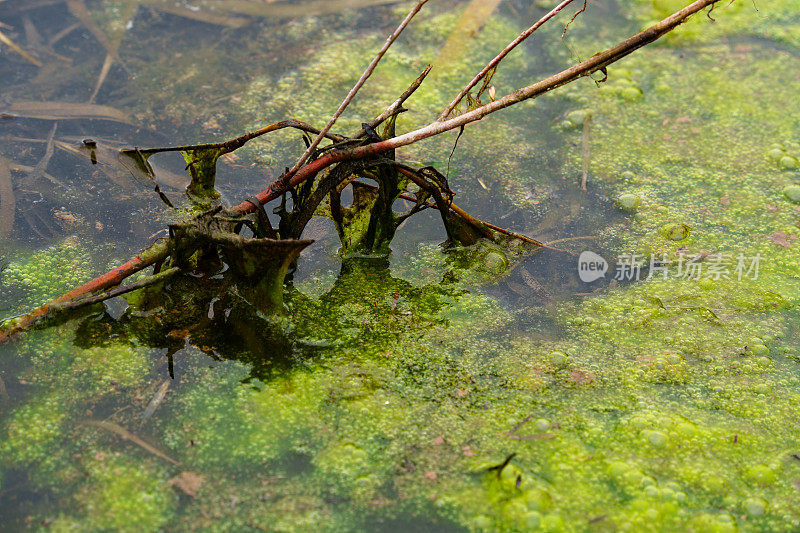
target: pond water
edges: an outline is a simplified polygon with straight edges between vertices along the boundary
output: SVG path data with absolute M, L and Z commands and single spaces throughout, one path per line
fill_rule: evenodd
M 313 218 L 303 236 L 317 241 L 302 253 L 278 315 L 257 311 L 222 277 L 181 276 L 146 292 L 108 301 L 0 344 L 0 529 L 287 531 L 797 531 L 800 527 L 800 171 L 800 126 L 794 104 L 800 85 L 800 1 L 737 2 L 696 17 L 666 38 L 609 67 L 607 81 L 585 79 L 467 127 L 402 149 L 397 158 L 445 171 L 458 204 L 474 216 L 549 244 L 523 257 L 492 243 L 447 250 L 439 213 L 424 210 L 400 227 L 389 258 L 341 258 L 338 233 L 329 219 Z M 412 3 L 386 0 L 222 1 L 127 0 L 5 0 L 0 12 L 0 318 L 21 314 L 120 264 L 157 239 L 187 206 L 185 162 L 176 154 L 152 157 L 157 183 L 178 210 L 167 207 L 149 181 L 119 162 L 117 150 L 226 140 L 287 117 L 322 126 Z M 557 2 L 434 0 L 414 20 L 334 129 L 351 133 L 390 104 L 427 65 L 436 67 L 396 122 L 399 133 L 427 124 L 496 52 Z M 596 1 L 560 36 L 575 9 L 562 14 L 507 58 L 491 81 L 498 96 L 542 78 L 612 45 L 684 5 L 681 0 Z M 281 132 L 253 141 L 218 163 L 217 187 L 225 204 L 235 204 L 266 187 L 305 150 L 300 134 Z M 588 264 L 606 261 L 605 275 L 593 276 Z

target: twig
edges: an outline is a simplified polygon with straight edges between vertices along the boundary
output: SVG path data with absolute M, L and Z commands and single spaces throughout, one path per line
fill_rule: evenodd
M 135 444 L 150 453 L 175 465 L 179 465 L 180 463 L 168 456 L 163 452 L 154 446 L 143 440 L 142 438 L 117 424 L 106 420 L 87 420 L 82 424 L 101 428 Z
M 215 143 L 208 143 L 170 147 L 142 149 L 133 149 L 121 150 L 125 153 L 137 153 L 150 155 L 157 153 L 209 149 L 219 148 L 224 150 L 229 153 L 239 148 L 251 140 L 260 136 L 286 128 L 292 128 L 311 133 L 319 134 L 320 130 L 304 122 L 292 119 L 289 119 L 272 124 L 260 129 L 246 134 L 231 140 Z M 326 134 L 326 137 L 335 142 L 341 142 L 348 139 L 343 136 L 331 134 Z
M 591 151 L 591 136 L 590 129 L 592 120 L 591 116 L 587 116 L 583 123 L 582 136 L 582 175 L 580 187 L 580 191 L 587 191 L 587 184 Z
M 574 0 L 564 0 L 542 17 L 529 28 L 520 34 L 515 40 L 510 43 L 492 60 L 479 72 L 471 82 L 464 87 L 458 95 L 447 107 L 441 114 L 438 120 L 443 121 L 449 116 L 467 94 L 473 88 L 513 50 L 517 46 L 525 40 L 539 28 Z
M 558 239 L 544 243 L 549 246 L 556 244 L 560 244 L 565 242 L 569 242 L 581 240 L 595 240 L 599 239 L 599 236 L 581 236 L 577 237 L 573 237 Z
M 181 269 L 177 267 L 173 267 L 128 285 L 95 295 L 84 299 L 75 300 L 51 306 L 51 312 L 55 313 L 70 310 L 74 310 L 95 304 L 163 281 L 179 273 Z
M 640 48 L 658 39 L 685 21 L 688 17 L 721 0 L 697 0 L 681 10 L 611 48 L 596 54 L 588 59 L 543 80 L 515 91 L 498 100 L 493 101 L 474 110 L 445 121 L 434 122 L 424 127 L 394 138 L 346 150 L 334 151 L 309 163 L 301 168 L 289 179 L 281 178 L 255 196 L 263 204 L 282 195 L 284 191 L 303 182 L 329 166 L 342 161 L 367 158 L 420 141 L 480 120 L 493 113 L 528 99 L 532 99 L 583 77 L 588 76 L 629 55 Z M 244 202 L 233 208 L 240 213 L 251 213 L 255 207 L 248 202 Z
M 144 425 L 154 413 L 158 407 L 163 401 L 171 383 L 172 379 L 165 379 L 161 384 L 151 400 L 148 404 L 143 414 L 140 427 Z
M 587 8 L 588 0 L 584 0 L 583 6 L 577 11 L 563 29 L 562 34 L 562 39 L 564 38 L 570 25 L 572 24 L 581 13 L 585 12 Z
M 432 69 L 432 65 L 428 64 L 420 75 L 396 101 L 388 107 L 377 117 L 372 121 L 368 123 L 370 127 L 374 129 L 384 121 L 401 110 L 404 103 L 421 85 Z M 360 138 L 366 133 L 363 128 L 352 137 L 354 138 Z
M 410 11 L 406 17 L 385 42 L 383 46 L 345 98 L 337 110 L 323 129 L 317 136 L 306 151 L 290 170 L 283 176 L 283 181 L 286 182 L 305 164 L 314 152 L 319 144 L 354 98 L 360 89 L 371 75 L 379 62 L 388 50 L 405 28 L 428 0 L 419 0 L 415 7 Z
M 92 94 L 89 99 L 88 103 L 93 103 L 95 99 L 107 77 L 111 67 L 114 61 L 114 57 L 109 53 L 107 53 Z
M 0 32 L 0 42 L 4 43 L 12 50 L 37 67 L 41 67 L 42 63 L 33 57 L 20 47 L 12 40 L 1 31 Z

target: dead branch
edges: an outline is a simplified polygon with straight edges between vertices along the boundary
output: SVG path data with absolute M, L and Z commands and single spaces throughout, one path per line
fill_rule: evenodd
M 325 136 L 329 131 L 354 98 L 360 89 L 372 74 L 377 65 L 391 46 L 414 17 L 421 9 L 428 0 L 419 0 L 415 7 L 411 10 L 403 21 L 387 39 L 382 48 L 368 66 L 354 86 L 350 91 L 330 120 L 296 163 L 293 168 L 288 171 L 283 178 L 287 182 L 311 156 Z
M 606 69 L 606 67 L 622 59 L 642 47 L 658 39 L 675 28 L 696 13 L 721 0 L 698 0 L 650 27 L 611 48 L 597 54 L 584 61 L 536 83 L 517 90 L 500 99 L 496 100 L 471 111 L 445 121 L 437 121 L 417 130 L 386 140 L 347 150 L 334 151 L 303 166 L 287 180 L 285 177 L 275 181 L 266 189 L 255 195 L 262 204 L 279 197 L 286 190 L 301 183 L 331 165 L 346 160 L 352 160 L 372 157 L 478 121 L 491 114 L 528 99 L 532 99 L 578 79 Z M 254 206 L 246 201 L 233 208 L 236 212 L 243 213 L 252 212 Z
M 388 107 L 375 119 L 368 123 L 370 127 L 374 129 L 390 117 L 400 112 L 404 103 L 421 85 L 433 67 L 429 63 L 420 75 L 398 99 Z M 362 127 L 353 137 L 357 139 L 362 137 L 366 133 Z
M 521 33 L 515 40 L 510 43 L 475 76 L 461 91 L 456 97 L 439 116 L 439 121 L 445 120 L 451 114 L 461 101 L 469 92 L 473 88 L 493 69 L 497 67 L 502 60 L 517 46 L 533 34 L 536 30 L 553 17 L 574 0 L 564 0 L 542 17 L 529 28 Z

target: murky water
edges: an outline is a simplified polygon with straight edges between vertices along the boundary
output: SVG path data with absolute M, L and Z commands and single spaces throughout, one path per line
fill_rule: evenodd
M 607 83 L 585 80 L 467 127 L 454 152 L 456 132 L 406 148 L 398 157 L 445 170 L 459 206 L 482 219 L 548 243 L 548 248 L 520 258 L 490 243 L 448 252 L 439 214 L 427 211 L 413 217 L 398 230 L 389 259 L 341 259 L 333 222 L 315 218 L 303 234 L 317 242 L 304 251 L 285 293 L 286 312 L 276 317 L 255 310 L 225 276 L 175 278 L 157 290 L 114 299 L 0 345 L 0 529 L 358 531 L 796 530 L 800 525 L 800 341 L 798 331 L 800 219 L 800 127 L 788 106 L 798 89 L 800 7 L 795 0 L 777 0 L 765 6 L 740 1 L 691 22 L 678 33 L 611 68 Z M 155 184 L 120 161 L 117 150 L 224 140 L 288 117 L 323 124 L 410 4 L 390 1 L 214 2 L 8 0 L 0 4 L 0 32 L 20 50 L 3 45 L 0 58 L 0 318 L 25 312 L 124 261 L 161 236 L 178 215 L 154 191 Z M 429 61 L 437 67 L 397 123 L 401 132 L 427 123 L 493 54 L 551 6 L 552 2 L 432 0 L 394 47 L 337 128 L 353 132 L 400 94 Z M 682 5 L 682 1 L 594 2 L 560 40 L 567 13 L 510 56 L 492 80 L 498 95 L 535 81 L 620 40 Z M 303 152 L 298 134 L 279 133 L 253 142 L 219 163 L 217 182 L 224 203 L 235 204 L 262 189 Z M 185 162 L 162 153 L 151 160 L 160 190 L 174 205 L 187 207 Z M 607 275 L 588 282 L 577 268 L 583 250 L 607 259 Z

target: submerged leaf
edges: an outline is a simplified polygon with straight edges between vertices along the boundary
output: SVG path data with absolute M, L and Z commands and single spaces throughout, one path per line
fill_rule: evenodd
M 130 117 L 123 112 L 110 106 L 91 104 L 59 102 L 41 102 L 30 101 L 26 102 L 14 102 L 0 111 L 0 116 L 54 120 L 73 119 L 103 119 L 132 124 Z
M 13 229 L 16 205 L 10 169 L 8 162 L 5 158 L 0 157 L 0 238 L 8 237 Z
M 42 63 L 31 56 L 0 30 L 0 42 L 4 43 L 11 49 L 31 63 L 41 68 Z

